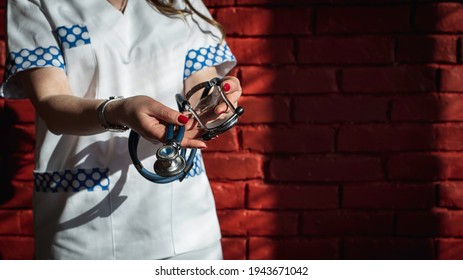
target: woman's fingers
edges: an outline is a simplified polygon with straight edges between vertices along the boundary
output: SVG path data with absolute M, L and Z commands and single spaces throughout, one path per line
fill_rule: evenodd
M 154 100 L 151 107 L 151 116 L 155 117 L 157 120 L 177 125 L 184 125 L 188 123 L 189 119 L 186 115 L 181 114 L 181 113 L 166 106 L 161 103 Z
M 221 86 L 222 90 L 224 93 L 226 97 L 235 108 L 237 106 L 237 102 L 240 97 L 242 93 L 242 89 L 240 83 L 240 82 L 236 77 L 228 76 L 223 79 Z M 222 114 L 231 112 L 230 111 L 230 109 L 225 102 L 222 102 L 214 108 L 214 113 L 219 116 Z

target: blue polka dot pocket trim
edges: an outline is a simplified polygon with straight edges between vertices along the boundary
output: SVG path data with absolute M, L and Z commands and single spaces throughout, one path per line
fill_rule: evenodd
M 29 69 L 40 67 L 56 67 L 61 68 L 65 71 L 65 65 L 63 57 L 60 49 L 56 46 L 52 46 L 46 47 L 38 47 L 34 49 L 29 49 L 25 48 L 20 50 L 16 52 L 10 52 L 8 56 L 6 66 L 6 70 L 8 77 L 9 77 L 18 72 Z
M 86 191 L 90 192 L 98 190 L 101 191 L 108 191 L 110 182 L 108 174 L 109 168 L 94 168 L 92 169 L 76 169 L 54 172 L 34 173 L 34 183 L 35 191 L 40 192 L 73 192 Z
M 91 43 L 90 36 L 86 25 L 80 24 L 75 24 L 77 25 L 63 26 L 57 27 L 55 32 L 63 49 L 69 49 L 89 44 Z
M 186 179 L 193 177 L 198 176 L 205 172 L 205 170 L 203 162 L 201 153 L 197 153 L 195 156 L 193 163 L 193 166 L 190 171 L 185 178 Z
M 230 50 L 227 44 L 217 44 L 217 45 L 205 47 L 202 47 L 198 49 L 192 49 L 188 51 L 186 56 L 184 68 L 184 79 L 188 78 L 192 74 L 204 68 L 218 65 L 227 62 L 236 61 L 235 57 Z

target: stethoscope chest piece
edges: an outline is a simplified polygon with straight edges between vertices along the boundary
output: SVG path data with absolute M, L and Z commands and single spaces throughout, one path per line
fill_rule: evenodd
M 179 174 L 184 170 L 186 166 L 186 162 L 184 158 L 179 155 L 179 148 L 173 145 L 166 144 L 157 150 L 156 154 L 157 160 L 154 165 L 154 170 L 159 176 L 166 177 L 170 177 L 175 176 Z

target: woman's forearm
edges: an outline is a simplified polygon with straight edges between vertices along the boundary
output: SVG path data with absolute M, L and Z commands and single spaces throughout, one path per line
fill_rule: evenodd
M 51 67 L 45 68 L 34 69 L 20 73 L 18 75 L 13 82 L 19 82 L 27 93 L 35 108 L 39 116 L 46 124 L 49 130 L 57 134 L 64 134 L 87 135 L 98 133 L 104 131 L 99 121 L 97 111 L 99 106 L 103 100 L 84 98 L 78 97 L 73 95 L 68 82 L 65 72 L 58 68 Z
M 105 131 L 99 120 L 98 115 L 98 108 L 103 101 L 103 100 L 81 98 L 71 95 L 61 94 L 63 95 L 52 95 L 44 97 L 35 104 L 36 109 L 39 115 L 45 122 L 49 130 L 56 134 L 63 134 L 86 135 L 99 133 Z

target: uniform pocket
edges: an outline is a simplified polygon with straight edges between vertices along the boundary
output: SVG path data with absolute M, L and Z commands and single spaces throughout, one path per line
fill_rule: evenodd
M 101 238 L 102 234 L 112 235 L 110 181 L 108 176 L 109 170 L 101 168 L 93 168 L 89 169 L 75 169 L 53 172 L 34 172 L 35 183 L 34 203 L 34 222 L 35 250 L 36 258 L 41 259 L 98 259 L 111 257 L 113 251 L 111 238 Z
M 110 182 L 108 173 L 109 169 L 105 168 L 93 168 L 91 169 L 76 169 L 52 172 L 42 172 L 44 173 L 34 172 L 34 183 L 36 192 L 73 192 L 86 191 L 90 192 L 95 191 L 108 191 Z

